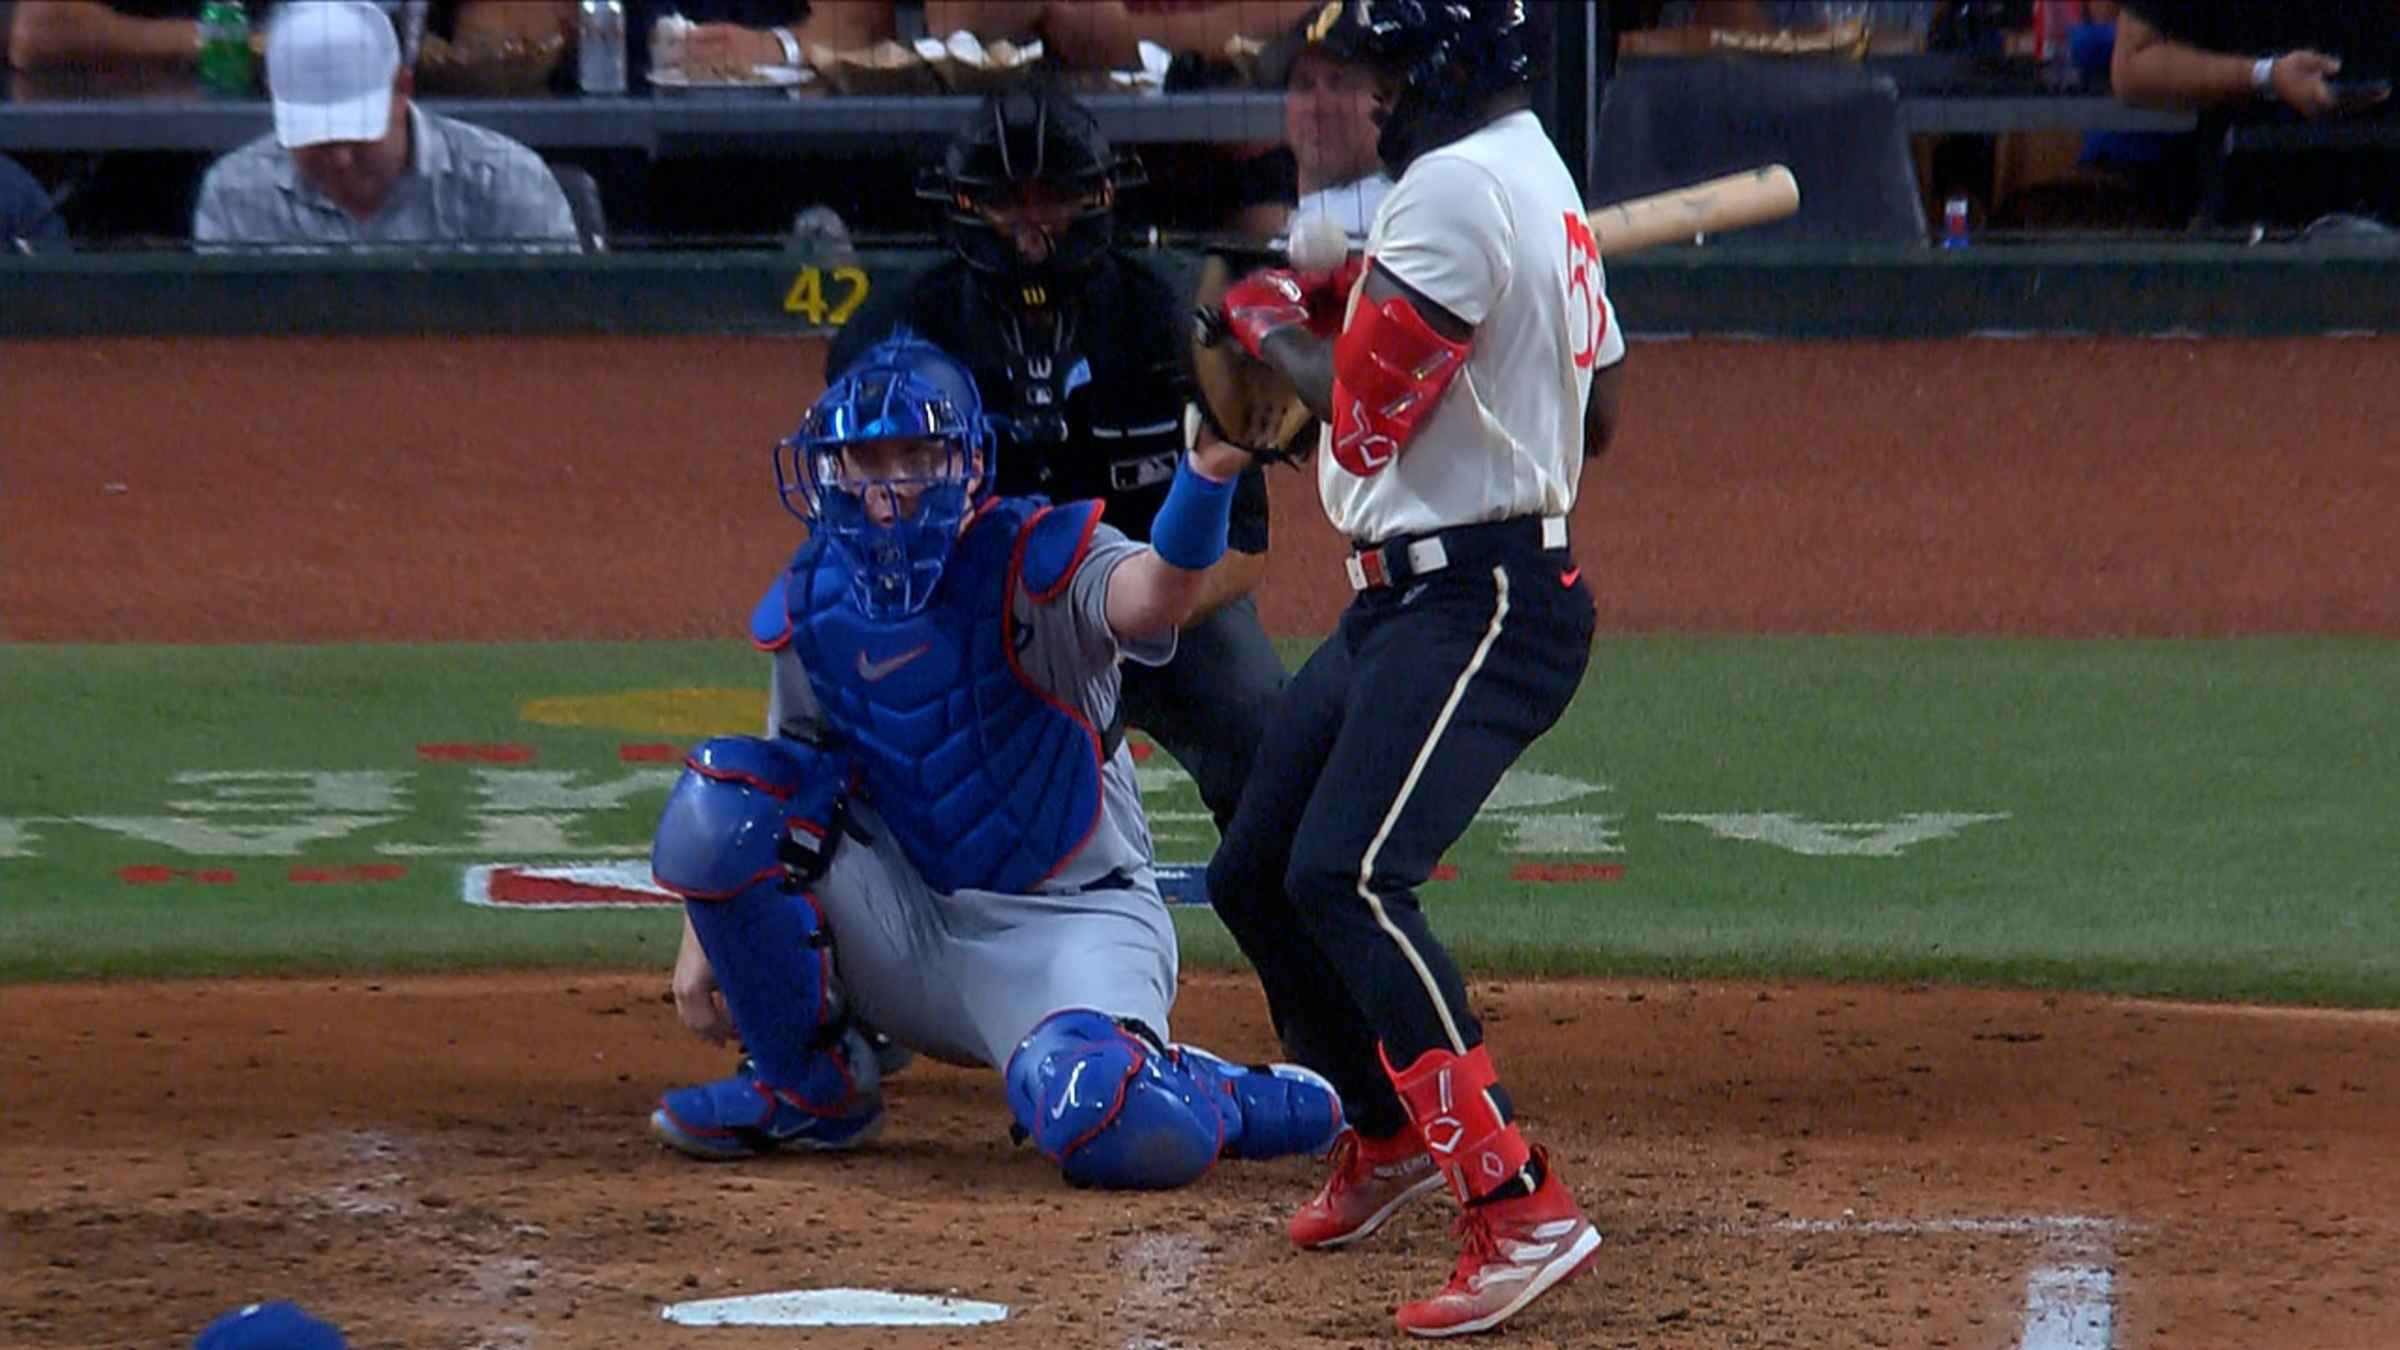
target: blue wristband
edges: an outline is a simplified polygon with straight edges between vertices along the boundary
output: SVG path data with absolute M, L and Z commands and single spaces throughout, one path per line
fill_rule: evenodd
M 1226 553 L 1232 502 L 1238 478 L 1219 483 L 1196 471 L 1187 456 L 1181 460 L 1168 493 L 1151 526 L 1150 546 L 1163 560 L 1176 567 L 1191 571 L 1206 570 Z

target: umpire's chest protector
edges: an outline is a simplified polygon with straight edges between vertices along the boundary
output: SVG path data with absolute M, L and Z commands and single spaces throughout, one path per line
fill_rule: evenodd
M 1101 810 L 1101 737 L 1086 720 L 1033 684 L 1016 657 L 1029 636 L 1013 614 L 1010 599 L 1019 584 L 1043 601 L 1062 591 L 1085 550 L 1100 507 L 1093 502 L 1050 509 L 1038 499 L 1002 499 L 983 511 L 959 542 L 926 609 L 903 620 L 869 620 L 852 605 L 850 569 L 840 552 L 813 541 L 802 548 L 753 614 L 753 640 L 770 650 L 788 647 L 802 662 L 828 728 L 861 763 L 867 798 L 930 886 L 941 894 L 968 889 L 1029 893 L 1067 864 L 1089 840 Z

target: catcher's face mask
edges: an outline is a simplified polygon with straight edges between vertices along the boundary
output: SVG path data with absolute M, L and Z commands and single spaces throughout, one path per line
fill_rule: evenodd
M 811 409 L 798 432 L 777 447 L 777 479 L 784 502 L 842 553 L 852 569 L 852 601 L 870 618 L 899 618 L 916 612 L 928 604 L 982 485 L 981 436 L 967 415 L 934 383 L 910 371 L 868 361 L 837 379 Z

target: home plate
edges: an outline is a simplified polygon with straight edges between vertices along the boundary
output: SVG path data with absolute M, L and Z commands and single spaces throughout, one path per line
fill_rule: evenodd
M 662 1320 L 685 1326 L 762 1326 L 785 1327 L 881 1326 L 950 1326 L 983 1324 L 1003 1320 L 1009 1311 L 1005 1305 L 975 1300 L 852 1288 L 832 1288 L 781 1292 L 674 1303 L 661 1309 Z

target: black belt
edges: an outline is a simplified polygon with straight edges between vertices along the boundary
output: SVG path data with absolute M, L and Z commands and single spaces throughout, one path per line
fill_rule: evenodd
M 1394 537 L 1371 546 L 1356 545 L 1344 564 L 1354 591 L 1399 585 L 1449 567 L 1511 552 L 1559 551 L 1568 547 L 1567 520 L 1564 516 L 1523 516 L 1419 534 Z

